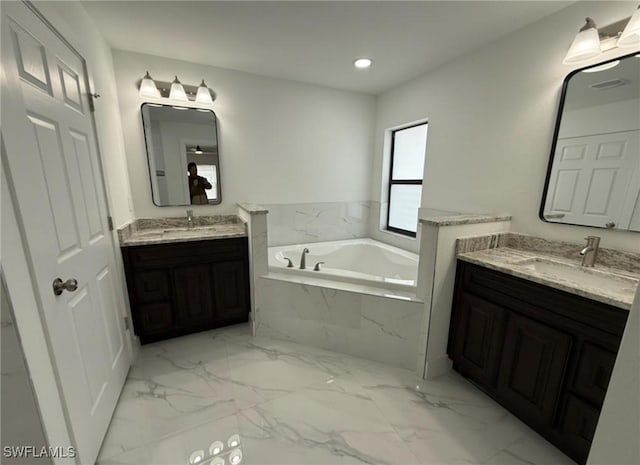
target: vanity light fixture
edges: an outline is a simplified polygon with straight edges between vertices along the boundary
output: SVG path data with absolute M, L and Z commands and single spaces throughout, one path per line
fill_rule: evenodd
M 188 98 L 184 88 L 176 75 L 174 80 L 171 85 L 171 91 L 170 89 L 169 99 L 178 101 L 187 102 Z
M 205 83 L 203 79 L 201 83 L 198 88 L 195 100 L 197 103 L 208 104 L 212 104 L 213 102 L 208 86 Z
M 139 95 L 144 97 L 159 98 L 161 97 L 159 90 L 157 88 L 155 83 L 147 71 L 140 84 L 139 91 Z
M 366 58 L 362 57 L 364 58 L 359 58 L 354 61 L 353 63 L 355 67 L 361 69 L 365 69 L 371 67 L 372 63 L 372 61 L 370 58 Z
M 207 86 L 202 79 L 200 86 L 189 85 L 181 83 L 176 75 L 173 82 L 154 81 L 147 71 L 143 78 L 138 81 L 139 96 L 149 98 L 167 98 L 175 101 L 184 102 L 194 101 L 199 104 L 209 105 L 212 104 L 216 96 L 215 92 Z
M 587 17 L 586 22 L 574 39 L 563 61 L 563 64 L 577 64 L 595 57 L 601 53 L 599 33 L 592 18 Z
M 622 48 L 627 47 L 640 47 L 640 7 L 638 7 L 631 17 L 626 18 L 608 25 L 600 29 L 596 28 L 595 21 L 587 16 L 586 23 L 580 30 L 573 41 L 562 63 L 570 65 L 581 64 L 599 56 L 603 52 L 618 47 Z
M 195 150 L 195 154 L 203 154 L 203 152 L 202 148 L 198 145 L 197 145 Z
M 623 48 L 636 46 L 640 46 L 640 6 L 639 6 L 631 17 L 629 21 L 619 37 L 617 42 L 617 46 Z

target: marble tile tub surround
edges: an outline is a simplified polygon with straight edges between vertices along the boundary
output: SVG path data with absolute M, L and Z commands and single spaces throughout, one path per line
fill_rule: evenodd
M 153 243 L 162 242 L 161 238 L 151 239 L 143 237 L 145 233 L 161 230 L 187 227 L 186 213 L 184 217 L 142 218 L 136 219 L 117 230 L 119 241 L 121 245 L 141 245 L 144 243 Z M 232 237 L 246 233 L 245 222 L 237 215 L 193 216 L 193 221 L 194 227 L 198 227 L 219 226 L 217 237 Z M 196 240 L 199 239 L 190 232 L 184 239 Z
M 418 344 L 419 326 L 423 318 L 424 304 L 418 301 L 350 291 L 298 282 L 289 279 L 281 280 L 270 278 L 259 278 L 257 285 L 261 298 L 256 310 L 255 325 L 256 335 L 270 337 L 337 351 L 404 368 L 415 370 L 420 353 Z
M 458 258 L 558 289 L 625 309 L 630 309 L 640 276 L 640 254 L 601 248 L 594 268 L 581 268 L 581 258 L 578 251 L 585 245 L 550 240 L 514 233 L 507 233 L 458 239 L 457 244 Z M 556 262 L 564 263 L 585 273 L 597 273 L 601 271 L 610 271 L 619 276 L 620 285 L 618 289 L 611 289 L 601 286 L 595 287 L 579 279 L 564 279 L 538 272 L 518 264 L 524 260 L 537 258 L 550 259 Z
M 97 461 L 97 465 L 185 464 L 193 451 L 207 449 L 214 440 L 225 442 L 224 462 L 229 464 L 227 438 L 239 434 L 243 465 L 351 464 L 428 465 L 468 464 L 497 465 L 569 465 L 574 463 L 512 415 L 456 373 L 450 373 L 435 380 L 423 381 L 410 371 L 330 351 L 267 338 L 252 338 L 248 325 L 238 325 L 143 346 L 130 372 Z
M 372 202 L 368 201 L 351 202 L 296 203 L 290 204 L 268 204 L 263 206 L 268 212 L 269 246 L 340 240 L 356 238 L 369 237 L 369 231 Z

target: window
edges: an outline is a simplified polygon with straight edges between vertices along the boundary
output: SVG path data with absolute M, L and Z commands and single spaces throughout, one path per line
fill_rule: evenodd
M 212 189 L 205 190 L 209 203 L 214 203 L 217 199 L 217 165 L 212 165 L 198 164 L 198 175 L 206 178 L 212 186 Z
M 416 238 L 418 209 L 420 207 L 427 136 L 427 122 L 391 131 L 391 145 L 389 191 L 387 222 L 387 230 L 411 236 Z

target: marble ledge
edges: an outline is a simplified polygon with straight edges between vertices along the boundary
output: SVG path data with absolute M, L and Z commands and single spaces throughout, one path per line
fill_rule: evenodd
M 545 255 L 535 252 L 507 247 L 498 247 L 457 254 L 458 259 L 553 288 L 630 311 L 638 284 L 640 280 L 640 275 L 601 267 L 597 269 L 586 269 L 580 267 L 580 262 L 551 255 Z M 599 286 L 595 287 L 587 283 L 569 278 L 565 279 L 556 275 L 550 275 L 522 265 L 525 260 L 541 260 L 539 259 L 552 261 L 575 269 L 579 269 L 585 273 L 597 273 L 609 272 L 615 275 L 614 279 L 619 282 L 621 290 L 617 291 Z
M 270 280 L 300 284 L 309 286 L 333 289 L 352 293 L 363 294 L 409 302 L 424 303 L 424 301 L 418 298 L 415 293 L 389 290 L 386 289 L 352 283 L 326 280 L 327 279 L 312 278 L 282 273 L 270 272 L 259 277 Z
M 265 214 L 269 213 L 269 210 L 262 206 L 258 204 L 249 203 L 243 202 L 239 202 L 241 203 L 237 203 L 237 206 L 242 209 L 251 214 Z
M 424 224 L 440 227 L 460 225 L 509 221 L 512 219 L 511 215 L 503 214 L 486 214 L 464 213 L 428 208 L 419 208 L 418 221 Z

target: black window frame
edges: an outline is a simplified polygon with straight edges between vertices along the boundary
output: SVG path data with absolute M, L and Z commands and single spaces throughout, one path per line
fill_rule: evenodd
M 391 131 L 391 141 L 389 173 L 388 195 L 387 198 L 387 207 L 386 230 L 392 232 L 414 238 L 417 236 L 417 232 L 415 232 L 392 226 L 389 224 L 391 204 L 391 191 L 393 185 L 423 185 L 423 181 L 424 173 L 421 179 L 401 180 L 393 180 L 393 172 L 395 153 L 395 139 L 396 133 L 405 130 L 424 125 L 428 127 L 428 121 L 422 121 L 424 122 L 416 123 L 411 125 L 398 128 Z

